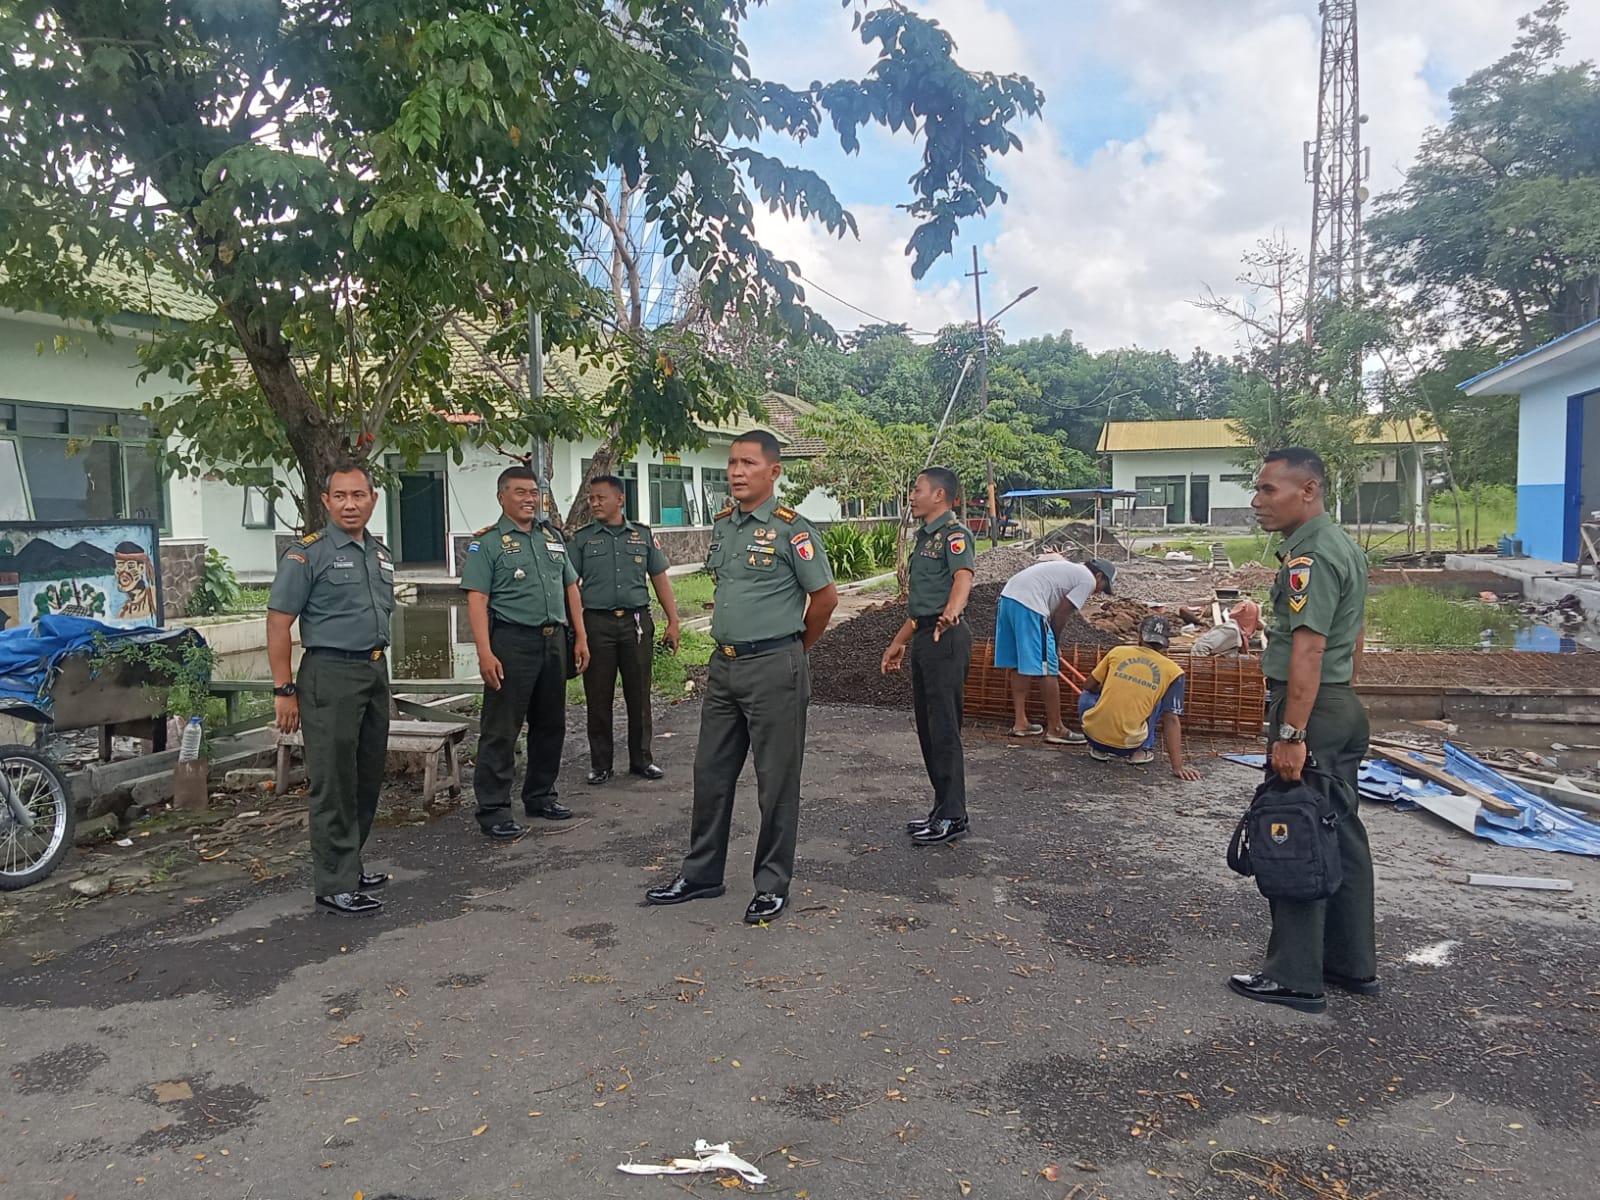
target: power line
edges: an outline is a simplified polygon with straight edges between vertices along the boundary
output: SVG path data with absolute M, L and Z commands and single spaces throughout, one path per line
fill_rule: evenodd
M 795 275 L 824 295 L 881 325 L 898 326 L 906 323 L 887 319 L 862 308 L 844 299 L 798 271 L 795 271 Z M 907 327 L 906 332 L 919 336 L 938 337 L 937 333 Z

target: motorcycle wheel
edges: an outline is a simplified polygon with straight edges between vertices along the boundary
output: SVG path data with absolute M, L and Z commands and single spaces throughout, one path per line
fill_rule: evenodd
M 0 745 L 0 891 L 15 891 L 45 879 L 58 865 L 72 844 L 76 813 L 67 779 L 51 760 L 26 747 Z M 32 822 L 31 830 L 18 821 L 13 803 L 25 810 Z

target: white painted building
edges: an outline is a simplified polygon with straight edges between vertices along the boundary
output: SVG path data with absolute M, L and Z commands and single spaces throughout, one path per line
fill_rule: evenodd
M 1097 449 L 1111 460 L 1111 487 L 1138 493 L 1131 523 L 1142 526 L 1205 525 L 1216 527 L 1250 526 L 1255 521 L 1249 507 L 1255 473 L 1248 441 L 1225 419 L 1107 422 Z M 1372 450 L 1372 458 L 1365 466 L 1358 494 L 1348 492 L 1337 499 L 1339 519 L 1400 523 L 1425 516 L 1426 472 L 1417 465 L 1442 438 L 1427 422 L 1385 421 L 1376 434 L 1363 432 L 1357 440 Z
M 149 448 L 143 406 L 172 385 L 165 378 L 139 383 L 138 338 L 151 326 L 151 308 L 179 319 L 203 314 L 204 304 L 176 290 L 156 288 L 136 295 L 110 341 L 54 315 L 0 310 L 0 520 L 154 519 L 173 554 L 209 545 L 223 553 L 241 576 L 261 578 L 273 573 L 282 539 L 295 534 L 295 506 L 284 498 L 272 506 L 259 488 L 231 486 L 215 473 L 165 478 Z M 470 446 L 459 466 L 443 454 L 428 456 L 412 470 L 386 459 L 398 482 L 382 494 L 372 525 L 405 565 L 425 565 L 454 575 L 459 544 L 473 531 L 498 518 L 494 478 L 512 461 L 486 442 Z M 616 470 L 630 482 L 628 514 L 667 531 L 707 531 L 711 515 L 726 502 L 726 459 L 731 438 L 756 422 L 706 429 L 708 446 L 674 455 L 646 447 Z M 557 512 L 565 515 L 597 443 L 587 439 L 556 446 L 551 484 Z M 816 453 L 792 432 L 795 411 L 775 396 L 770 427 L 791 451 Z M 816 491 L 799 506 L 813 521 L 837 521 L 840 507 L 830 498 Z M 570 388 L 575 377 L 554 355 L 547 362 L 547 389 Z M 674 539 L 680 561 L 693 560 L 695 539 Z M 272 482 L 272 469 L 264 467 L 262 485 Z
M 1517 495 L 1517 537 L 1528 557 L 1556 562 L 1577 563 L 1581 552 L 1580 525 L 1597 523 L 1592 514 L 1600 511 L 1600 321 L 1593 322 L 1459 385 L 1468 396 L 1520 396 Z

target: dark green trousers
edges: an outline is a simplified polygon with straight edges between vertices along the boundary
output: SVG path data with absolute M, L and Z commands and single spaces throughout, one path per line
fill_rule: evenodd
M 961 739 L 965 684 L 970 664 L 973 638 L 970 626 L 964 621 L 934 640 L 935 619 L 926 617 L 914 632 L 910 647 L 915 721 L 924 764 L 935 794 L 931 819 L 966 820 L 967 816 L 963 745 Z
M 474 781 L 478 821 L 483 830 L 512 819 L 510 794 L 514 776 L 516 741 L 527 727 L 527 767 L 522 789 L 523 808 L 530 813 L 556 799 L 555 781 L 559 772 L 565 729 L 566 649 L 565 626 L 557 624 L 548 635 L 540 628 L 515 625 L 496 620 L 491 627 L 491 649 L 503 665 L 504 675 L 500 689 L 485 687 Z
M 382 789 L 390 718 L 390 694 L 385 660 L 344 658 L 308 650 L 302 658 L 297 683 L 308 780 L 309 838 L 314 870 L 314 894 L 322 896 L 358 891 L 362 865 L 361 851 L 370 833 Z
M 584 610 L 584 620 L 591 657 L 584 679 L 591 764 L 595 771 L 611 771 L 614 766 L 614 706 L 615 684 L 620 673 L 628 725 L 629 770 L 638 771 L 651 764 L 653 731 L 650 692 L 653 666 L 655 624 L 648 609 L 639 614 L 627 611 L 621 618 L 608 610 Z
M 710 661 L 694 768 L 694 793 L 690 847 L 682 868 L 682 876 L 691 882 L 713 884 L 723 882 L 737 781 L 747 757 L 753 752 L 761 817 L 753 872 L 755 891 L 788 895 L 796 849 L 807 712 L 811 688 L 808 659 L 799 640 L 770 653 L 732 660 L 718 653 Z
M 1271 901 L 1272 929 L 1262 973 L 1286 987 L 1315 995 L 1324 992 L 1323 971 L 1364 979 L 1376 976 L 1374 874 L 1367 833 L 1359 817 L 1358 770 L 1368 747 L 1369 722 L 1361 703 L 1348 684 L 1322 684 L 1307 725 L 1307 751 L 1320 770 L 1305 777 L 1315 786 L 1326 789 L 1340 818 L 1338 833 L 1344 877 L 1339 891 L 1328 900 L 1307 902 Z M 1275 735 L 1287 696 L 1287 688 L 1275 686 L 1268 708 L 1269 727 Z

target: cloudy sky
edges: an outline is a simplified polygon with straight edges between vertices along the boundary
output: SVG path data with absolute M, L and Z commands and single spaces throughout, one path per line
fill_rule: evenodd
M 997 161 L 1010 201 L 995 216 L 962 228 L 954 255 L 914 284 L 903 249 L 913 223 L 892 206 L 910 196 L 906 181 L 919 163 L 912 140 L 872 134 L 856 157 L 814 142 L 799 150 L 772 140 L 762 148 L 822 172 L 859 221 L 861 238 L 839 242 L 819 228 L 765 214 L 758 227 L 767 246 L 797 263 L 809 281 L 867 312 L 923 330 L 971 317 L 970 247 L 978 245 L 986 267 L 986 312 L 1033 285 L 1040 289 L 1002 321 L 1010 340 L 1069 330 L 1092 350 L 1134 344 L 1151 348 L 1232 350 L 1232 333 L 1190 303 L 1208 284 L 1221 292 L 1232 288 L 1242 250 L 1280 230 L 1301 247 L 1309 237 L 1310 191 L 1303 174 L 1302 143 L 1314 134 L 1319 28 L 1316 0 L 909 0 L 910 6 L 951 32 L 963 67 L 1028 75 L 1047 96 L 1043 117 L 1019 128 L 1025 150 Z M 1519 17 L 1539 0 L 1370 0 L 1361 7 L 1361 82 L 1375 196 L 1397 185 L 1426 129 L 1446 118 L 1448 89 L 1509 50 Z M 745 33 L 757 74 L 797 85 L 861 74 L 873 61 L 837 0 L 771 0 L 749 20 Z M 1600 4 L 1579 0 L 1565 22 L 1571 47 L 1600 47 Z M 812 288 L 808 299 L 842 331 L 869 319 Z

